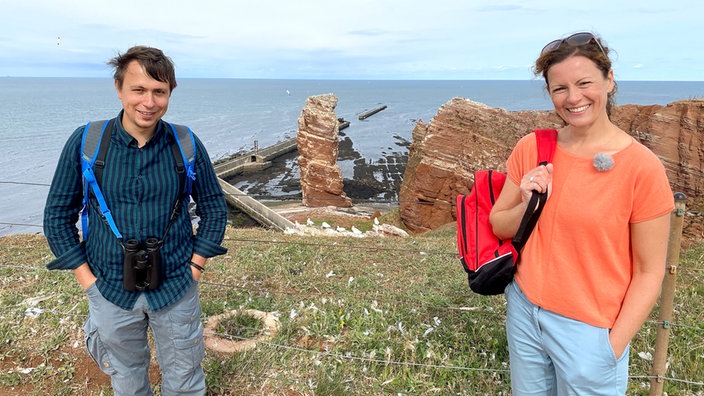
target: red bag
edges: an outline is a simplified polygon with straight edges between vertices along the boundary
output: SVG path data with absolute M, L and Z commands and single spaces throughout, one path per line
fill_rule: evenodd
M 516 236 L 512 239 L 503 240 L 494 235 L 489 219 L 490 213 L 505 183 L 506 174 L 491 170 L 480 170 L 475 173 L 474 184 L 469 195 L 458 195 L 456 202 L 457 240 L 460 260 L 467 274 L 470 289 L 478 294 L 487 295 L 502 294 L 506 286 L 513 280 L 519 253 L 536 224 L 547 198 L 547 191 L 540 193 L 534 191 L 528 206 L 533 209 L 538 205 L 535 211 L 528 211 L 524 214 Z M 535 130 L 538 149 L 538 164 L 548 164 L 552 159 L 557 141 L 557 131 L 553 129 Z

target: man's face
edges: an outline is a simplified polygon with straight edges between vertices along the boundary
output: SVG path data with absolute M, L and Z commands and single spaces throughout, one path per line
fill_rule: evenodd
M 123 128 L 132 135 L 151 137 L 157 123 L 167 112 L 170 95 L 170 88 L 168 82 L 161 82 L 149 76 L 139 62 L 133 60 L 127 67 L 121 88 L 115 81 L 115 87 L 124 109 L 124 115 L 122 121 Z

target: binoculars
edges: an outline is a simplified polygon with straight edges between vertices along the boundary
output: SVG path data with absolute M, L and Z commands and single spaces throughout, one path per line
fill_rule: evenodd
M 127 240 L 123 246 L 124 255 L 123 276 L 123 286 L 126 291 L 139 291 L 155 289 L 160 285 L 162 278 L 162 265 L 160 253 L 161 241 L 157 238 L 151 237 L 146 239 L 144 244 L 134 239 Z

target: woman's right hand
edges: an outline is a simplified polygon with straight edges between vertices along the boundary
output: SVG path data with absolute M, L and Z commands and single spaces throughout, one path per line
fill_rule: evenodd
M 532 196 L 532 192 L 535 191 L 542 193 L 546 191 L 548 192 L 548 199 L 552 189 L 552 180 L 553 164 L 550 163 L 546 165 L 541 165 L 531 170 L 524 175 L 520 182 L 521 197 L 523 202 L 528 202 Z

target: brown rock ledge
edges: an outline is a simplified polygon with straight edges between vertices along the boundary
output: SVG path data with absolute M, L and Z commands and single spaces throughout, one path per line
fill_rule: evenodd
M 461 98 L 454 98 L 442 106 L 428 125 L 419 122 L 413 132 L 413 141 L 410 147 L 408 163 L 400 190 L 401 220 L 412 232 L 421 233 L 454 221 L 454 201 L 457 194 L 467 194 L 473 182 L 473 172 L 486 168 L 504 170 L 506 158 L 519 138 L 537 128 L 558 128 L 563 124 L 553 111 L 508 111 Z M 684 192 L 688 197 L 688 215 L 685 221 L 685 236 L 702 238 L 703 222 L 700 213 L 704 204 L 702 193 L 704 189 L 704 99 L 679 101 L 663 106 L 622 105 L 614 108 L 611 118 L 617 125 L 653 151 L 663 161 L 674 192 Z

